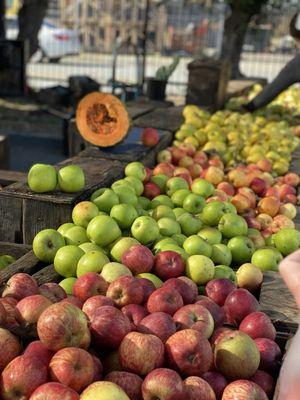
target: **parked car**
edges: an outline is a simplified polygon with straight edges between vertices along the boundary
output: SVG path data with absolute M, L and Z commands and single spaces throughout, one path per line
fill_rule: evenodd
M 81 44 L 78 35 L 76 31 L 64 28 L 61 28 L 45 20 L 44 20 L 38 36 L 39 40 L 39 51 L 33 56 L 33 60 L 40 61 L 38 60 L 46 59 L 50 62 L 58 62 L 63 56 L 80 54 L 81 48 Z M 18 21 L 16 17 L 6 17 L 6 37 L 9 39 L 16 39 L 18 34 Z

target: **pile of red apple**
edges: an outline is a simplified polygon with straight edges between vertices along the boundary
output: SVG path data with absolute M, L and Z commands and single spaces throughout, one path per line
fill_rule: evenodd
M 150 280 L 124 276 L 109 284 L 98 274 L 89 272 L 79 277 L 73 287 L 73 295 L 69 295 L 56 283 L 43 284 L 39 287 L 32 277 L 23 273 L 16 274 L 8 281 L 0 300 L 0 368 L 1 374 L 0 395 L 3 400 L 129 400 L 226 400 L 247 399 L 266 400 L 272 396 L 281 360 L 281 351 L 275 341 L 276 331 L 269 318 L 259 310 L 259 304 L 253 295 L 245 289 L 237 289 L 231 281 L 226 279 L 216 279 L 209 282 L 205 289 L 206 296 L 198 295 L 198 289 L 194 282 L 185 276 L 169 279 L 157 290 Z M 132 265 L 145 261 L 144 253 L 136 253 L 135 260 L 131 259 Z M 148 262 L 156 263 L 155 259 L 149 255 Z

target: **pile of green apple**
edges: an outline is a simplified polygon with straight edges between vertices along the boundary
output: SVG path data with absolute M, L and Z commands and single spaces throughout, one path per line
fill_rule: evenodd
M 0 258 L 0 270 L 4 269 L 8 266 L 15 262 L 16 260 L 13 256 L 9 255 L 1 255 Z
M 70 295 L 76 279 L 87 272 L 98 272 L 109 283 L 124 275 L 133 275 L 132 271 L 122 263 L 122 257 L 132 246 L 140 244 L 148 247 L 154 255 L 165 251 L 178 253 L 185 262 L 184 274 L 198 285 L 200 292 L 209 281 L 216 278 L 229 278 L 241 287 L 257 289 L 261 283 L 263 277 L 262 272 L 268 270 L 276 270 L 283 256 L 289 254 L 300 247 L 300 234 L 296 229 L 288 228 L 282 229 L 275 233 L 267 246 L 259 231 L 248 227 L 246 219 L 239 215 L 234 205 L 229 202 L 212 199 L 216 190 L 213 184 L 203 178 L 195 178 L 190 185 L 183 177 L 173 176 L 167 170 L 168 166 L 160 164 L 152 171 L 137 162 L 132 162 L 125 167 L 125 178 L 114 182 L 111 187 L 98 189 L 91 197 L 90 201 L 84 201 L 76 205 L 72 214 L 73 221 L 67 222 L 56 230 L 47 229 L 38 233 L 33 242 L 33 250 L 38 259 L 46 263 L 54 263 L 54 268 L 65 279 L 60 283 Z M 146 265 L 140 265 L 136 273 L 138 277 L 150 279 L 157 288 L 168 278 L 177 277 L 148 269 Z M 165 167 L 165 174 L 160 170 Z

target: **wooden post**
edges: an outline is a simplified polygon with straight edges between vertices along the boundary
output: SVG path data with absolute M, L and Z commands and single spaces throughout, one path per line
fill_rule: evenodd
M 9 144 L 8 139 L 6 136 L 0 135 L 0 169 L 9 169 Z

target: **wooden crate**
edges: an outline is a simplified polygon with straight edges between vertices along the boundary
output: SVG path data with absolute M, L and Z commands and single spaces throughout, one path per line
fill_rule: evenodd
M 134 125 L 140 127 L 150 127 L 158 129 L 170 131 L 173 133 L 177 131 L 183 123 L 184 119 L 182 115 L 183 106 L 174 107 L 170 107 L 166 109 L 157 109 L 145 115 L 138 118 L 134 121 Z
M 27 174 L 26 174 L 22 172 L 6 170 L 0 170 L 0 186 L 3 187 L 7 186 L 16 182 L 22 181 L 26 180 Z
M 133 126 L 130 130 L 124 141 L 113 147 L 107 148 L 100 148 L 92 146 L 81 152 L 78 156 L 98 158 L 99 157 L 111 160 L 117 160 L 123 163 L 127 163 L 133 161 L 141 161 L 145 166 L 151 167 L 155 165 L 158 152 L 166 148 L 171 144 L 173 137 L 172 132 L 161 130 L 158 131 L 160 138 L 159 144 L 152 148 L 148 148 L 142 145 L 140 138 L 143 128 Z
M 61 224 L 70 220 L 72 210 L 75 204 L 85 199 L 88 199 L 95 190 L 101 187 L 110 186 L 113 181 L 122 177 L 123 173 L 123 165 L 117 161 L 98 158 L 84 157 L 75 157 L 64 161 L 56 166 L 59 168 L 66 165 L 73 164 L 80 166 L 84 170 L 86 178 L 86 184 L 84 190 L 80 192 L 70 194 L 57 191 L 51 193 L 37 194 L 30 191 L 26 181 L 17 182 L 4 188 L 0 193 L 0 215 L 1 219 L 0 232 L 0 241 L 16 242 L 20 243 L 31 244 L 34 237 L 40 230 L 47 228 L 56 228 Z

